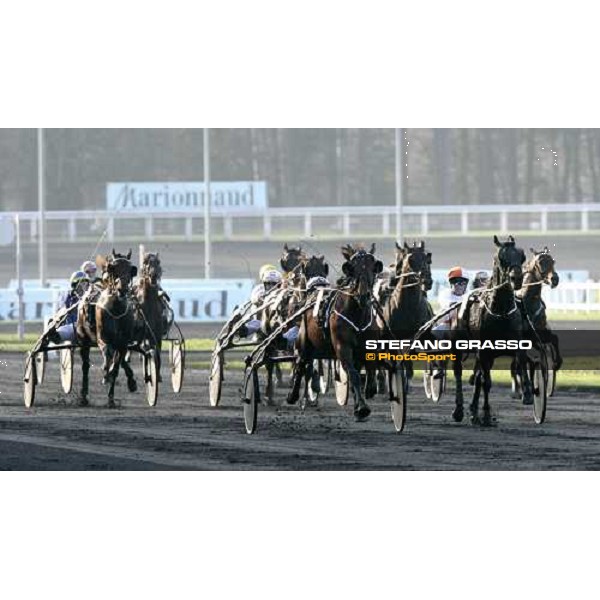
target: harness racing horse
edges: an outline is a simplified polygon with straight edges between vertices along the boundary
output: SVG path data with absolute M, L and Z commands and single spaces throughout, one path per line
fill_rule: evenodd
M 141 274 L 133 289 L 133 297 L 136 302 L 136 326 L 134 335 L 135 339 L 139 344 L 156 350 L 157 381 L 161 381 L 160 375 L 162 339 L 166 329 L 164 316 L 165 310 L 165 305 L 162 297 L 164 293 L 159 285 L 162 277 L 162 268 L 158 253 L 144 253 Z
M 284 274 L 284 279 L 278 286 L 278 291 L 271 291 L 272 302 L 255 316 L 261 321 L 261 337 L 266 338 L 291 314 L 290 310 L 293 309 L 293 299 L 296 292 L 304 286 L 305 280 L 303 271 L 306 260 L 306 255 L 300 246 L 296 247 L 290 247 L 285 242 L 280 260 L 280 265 Z M 271 361 L 266 361 L 266 367 L 267 379 L 264 393 L 266 404 L 274 405 L 275 389 L 273 378 L 274 373 L 278 388 L 284 385 L 280 365 Z M 269 353 L 275 352 L 278 348 L 269 349 Z
M 494 235 L 494 242 L 498 249 L 494 260 L 493 275 L 488 288 L 481 291 L 477 298 L 466 307 L 465 314 L 459 322 L 458 327 L 465 329 L 468 337 L 479 341 L 506 339 L 507 335 L 520 340 L 528 336 L 529 327 L 524 321 L 516 301 L 515 292 L 521 288 L 523 281 L 522 265 L 525 261 L 525 254 L 522 249 L 517 247 L 513 236 L 509 236 L 507 242 L 501 242 Z M 528 405 L 533 403 L 532 388 L 527 368 L 527 354 L 525 350 L 510 351 L 502 350 L 480 349 L 476 355 L 479 365 L 475 375 L 473 395 L 470 407 L 471 419 L 474 424 L 493 425 L 489 400 L 489 394 L 491 387 L 491 379 L 490 372 L 497 356 L 508 354 L 515 355 L 518 367 L 523 375 L 523 402 Z M 457 402 L 453 416 L 456 421 L 462 421 L 462 407 L 457 396 Z M 482 386 L 484 394 L 483 418 L 479 418 L 479 399 Z
M 530 248 L 533 256 L 526 264 L 522 287 L 517 293 L 517 297 L 530 324 L 534 328 L 543 344 L 549 348 L 552 359 L 552 372 L 559 370 L 562 364 L 562 359 L 559 349 L 558 337 L 551 330 L 547 323 L 545 305 L 542 296 L 542 285 L 549 285 L 554 289 L 559 283 L 559 277 L 554 268 L 555 262 L 546 246 L 542 251 L 537 252 L 534 248 Z M 517 368 L 517 364 L 514 360 L 510 368 L 513 380 L 513 392 L 516 397 L 521 397 L 521 375 Z
M 134 392 L 137 388 L 132 369 L 125 359 L 128 351 L 128 345 L 134 340 L 135 316 L 132 303 L 129 296 L 132 280 L 137 273 L 137 268 L 131 264 L 131 249 L 127 255 L 118 254 L 114 251 L 108 255 L 102 265 L 104 271 L 103 280 L 106 286 L 100 295 L 96 303 L 96 337 L 98 346 L 103 356 L 103 368 L 105 380 L 108 385 L 108 406 L 114 409 L 114 389 L 120 366 L 122 365 L 126 373 L 129 390 Z
M 431 289 L 433 282 L 431 272 L 431 253 L 425 251 L 425 245 L 422 240 L 419 245 L 415 242 L 411 248 L 405 242 L 403 248 L 396 243 L 396 266 L 395 283 L 392 292 L 383 308 L 383 316 L 390 329 L 393 336 L 397 338 L 411 339 L 420 327 L 432 317 L 433 312 L 425 293 Z M 409 362 L 406 367 L 408 380 L 412 379 L 413 373 L 412 363 Z M 383 325 L 378 318 L 378 323 L 383 334 Z
M 369 251 L 349 245 L 343 246 L 342 251 L 345 261 L 341 267 L 346 278 L 341 282 L 343 286 L 331 292 L 324 327 L 320 323 L 317 315 L 312 310 L 304 312 L 296 345 L 298 355 L 294 371 L 293 387 L 288 398 L 290 404 L 298 401 L 301 382 L 308 368 L 310 374 L 315 359 L 337 359 L 348 374 L 354 397 L 354 415 L 357 421 L 364 421 L 370 414 L 371 410 L 362 396 L 360 370 L 364 362 L 364 338 L 373 321 L 373 312 L 372 289 L 376 275 L 382 271 L 384 265 L 374 257 L 375 243 Z

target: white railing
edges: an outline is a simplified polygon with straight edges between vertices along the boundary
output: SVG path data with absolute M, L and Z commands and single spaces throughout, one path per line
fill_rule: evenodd
M 579 204 L 515 204 L 493 205 L 440 205 L 404 206 L 403 218 L 410 223 L 403 229 L 410 235 L 424 235 L 451 230 L 463 235 L 482 230 L 493 230 L 500 234 L 506 234 L 511 230 L 528 229 L 542 232 L 566 230 L 564 218 L 557 222 L 554 227 L 549 226 L 549 216 L 558 214 L 575 216 L 576 224 L 570 229 L 582 232 L 600 228 L 600 224 L 590 228 L 590 214 L 600 213 L 600 203 Z M 269 240 L 279 230 L 272 225 L 274 220 L 301 220 L 297 235 L 311 237 L 319 220 L 334 220 L 333 224 L 329 223 L 328 236 L 344 238 L 365 233 L 364 226 L 368 218 L 375 219 L 375 230 L 368 233 L 390 236 L 395 230 L 396 206 L 381 206 L 329 206 L 307 207 L 277 207 L 258 212 L 254 211 L 242 212 L 235 215 L 213 215 L 212 220 L 214 225 L 222 222 L 222 236 L 226 239 L 235 239 L 238 235 L 247 236 L 247 219 L 262 221 L 262 232 L 255 234 Z M 115 229 L 115 222 L 124 220 L 143 223 L 143 234 L 136 235 L 150 241 L 156 238 L 156 223 L 168 221 L 179 221 L 181 225 L 176 232 L 165 234 L 187 240 L 194 238 L 194 222 L 199 223 L 203 218 L 200 210 L 197 215 L 186 212 L 152 213 L 138 214 L 83 210 L 79 211 L 46 211 L 46 219 L 51 222 L 61 222 L 65 224 L 64 239 L 73 242 L 82 237 L 89 237 L 106 231 L 107 241 L 112 241 L 119 236 Z M 19 212 L 21 222 L 28 222 L 30 241 L 37 238 L 39 216 L 37 212 Z M 471 216 L 491 215 L 495 218 L 484 227 L 471 222 Z M 528 221 L 508 223 L 511 216 L 531 214 Z M 455 220 L 452 224 L 435 222 L 436 218 L 454 216 Z M 0 217 L 14 217 L 15 212 L 0 212 Z M 288 225 L 281 228 L 291 237 Z M 87 232 L 83 227 L 87 221 Z
M 565 283 L 561 282 L 556 288 L 552 289 L 545 288 L 543 292 L 543 297 L 547 305 L 547 308 L 551 310 L 572 311 L 600 311 L 600 282 L 588 281 L 586 282 L 571 282 Z

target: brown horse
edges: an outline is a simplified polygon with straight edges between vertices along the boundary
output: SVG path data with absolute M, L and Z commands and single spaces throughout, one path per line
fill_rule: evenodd
M 125 359 L 128 351 L 128 345 L 134 340 L 135 324 L 134 308 L 129 296 L 132 280 L 137 273 L 137 268 L 131 264 L 131 249 L 127 255 L 118 254 L 114 250 L 101 263 L 104 272 L 103 277 L 105 287 L 97 300 L 95 309 L 96 319 L 96 339 L 103 356 L 103 368 L 105 380 L 108 385 L 108 407 L 114 407 L 114 389 L 120 366 L 125 370 L 130 391 L 134 391 L 137 387 L 131 368 Z
M 375 244 L 368 251 L 361 247 L 355 248 L 348 244 L 341 249 L 345 260 L 342 267 L 345 278 L 340 282 L 342 286 L 332 292 L 327 300 L 327 314 L 323 328 L 313 310 L 304 313 L 296 345 L 298 356 L 295 364 L 293 386 L 287 401 L 293 403 L 298 401 L 301 382 L 307 371 L 312 369 L 314 359 L 337 359 L 348 374 L 354 397 L 354 416 L 359 421 L 366 420 L 371 411 L 362 395 L 360 371 L 364 362 L 364 339 L 373 322 L 373 310 L 372 290 L 376 275 L 382 271 L 384 264 L 374 256 Z
M 549 285 L 554 289 L 559 283 L 559 276 L 555 270 L 555 262 L 546 246 L 542 251 L 537 251 L 533 248 L 529 248 L 534 256 L 526 263 L 522 287 L 516 295 L 520 300 L 522 309 L 526 318 L 530 321 L 530 325 L 534 327 L 543 344 L 549 348 L 552 359 L 552 364 L 551 368 L 555 371 L 561 368 L 562 360 L 559 349 L 558 337 L 553 333 L 548 325 L 546 317 L 546 307 L 542 297 L 542 285 Z M 517 397 L 521 397 L 521 378 L 517 363 L 513 361 L 511 365 L 511 373 L 513 381 L 513 394 Z
M 136 319 L 135 340 L 142 346 L 156 349 L 157 371 L 159 382 L 161 379 L 160 374 L 162 339 L 165 332 L 165 325 L 164 318 L 165 306 L 162 299 L 163 293 L 160 284 L 162 276 L 162 268 L 158 253 L 145 253 L 143 259 L 140 276 L 133 288 L 133 295 L 137 304 L 135 313 Z

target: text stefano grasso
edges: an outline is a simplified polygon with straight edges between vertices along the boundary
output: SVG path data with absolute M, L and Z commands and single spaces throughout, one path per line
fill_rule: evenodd
M 365 350 L 393 350 L 430 351 L 473 350 L 529 350 L 533 348 L 533 344 L 531 340 L 524 339 L 472 340 L 366 340 L 365 345 Z

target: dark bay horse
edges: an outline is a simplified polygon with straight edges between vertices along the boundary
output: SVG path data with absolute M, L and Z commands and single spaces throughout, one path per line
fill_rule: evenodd
M 376 275 L 382 271 L 384 264 L 374 256 L 375 244 L 368 250 L 347 245 L 341 249 L 345 261 L 341 267 L 345 277 L 341 283 L 341 287 L 333 291 L 327 301 L 327 313 L 324 324 L 313 311 L 308 311 L 303 314 L 296 346 L 298 356 L 294 370 L 293 386 L 288 399 L 291 404 L 298 401 L 301 382 L 307 369 L 312 369 L 314 359 L 337 359 L 348 374 L 354 397 L 354 416 L 359 422 L 369 417 L 371 410 L 362 395 L 360 371 L 364 362 L 364 339 L 373 322 L 374 312 L 372 290 Z
M 114 408 L 114 389 L 120 366 L 125 370 L 130 391 L 134 391 L 137 387 L 131 368 L 125 359 L 128 351 L 128 345 L 133 341 L 136 323 L 133 304 L 129 296 L 133 277 L 137 274 L 137 268 L 131 264 L 131 249 L 127 255 L 118 254 L 113 250 L 112 254 L 105 257 L 104 261 L 100 261 L 104 272 L 103 277 L 105 287 L 97 300 L 95 309 L 96 315 L 96 339 L 103 356 L 103 369 L 108 388 L 108 406 Z
M 470 339 L 489 340 L 505 339 L 509 336 L 515 339 L 523 339 L 528 337 L 528 328 L 518 307 L 515 294 L 521 287 L 523 282 L 522 266 L 525 261 L 525 254 L 522 249 L 517 247 L 513 236 L 509 236 L 506 242 L 500 242 L 495 235 L 494 240 L 497 250 L 494 260 L 493 274 L 488 288 L 481 291 L 478 298 L 467 306 L 464 316 L 458 326 L 464 330 Z M 527 354 L 525 350 L 505 351 L 484 349 L 477 352 L 478 367 L 475 376 L 473 395 L 470 410 L 472 422 L 488 426 L 492 424 L 492 419 L 489 401 L 489 394 L 491 387 L 491 378 L 490 373 L 496 357 L 507 354 L 515 356 L 519 368 L 523 374 L 523 395 L 524 403 L 531 404 L 533 400 L 531 383 L 527 368 Z M 483 418 L 479 418 L 479 399 L 482 386 L 484 391 Z M 462 406 L 458 401 L 455 410 L 455 420 L 462 420 Z

